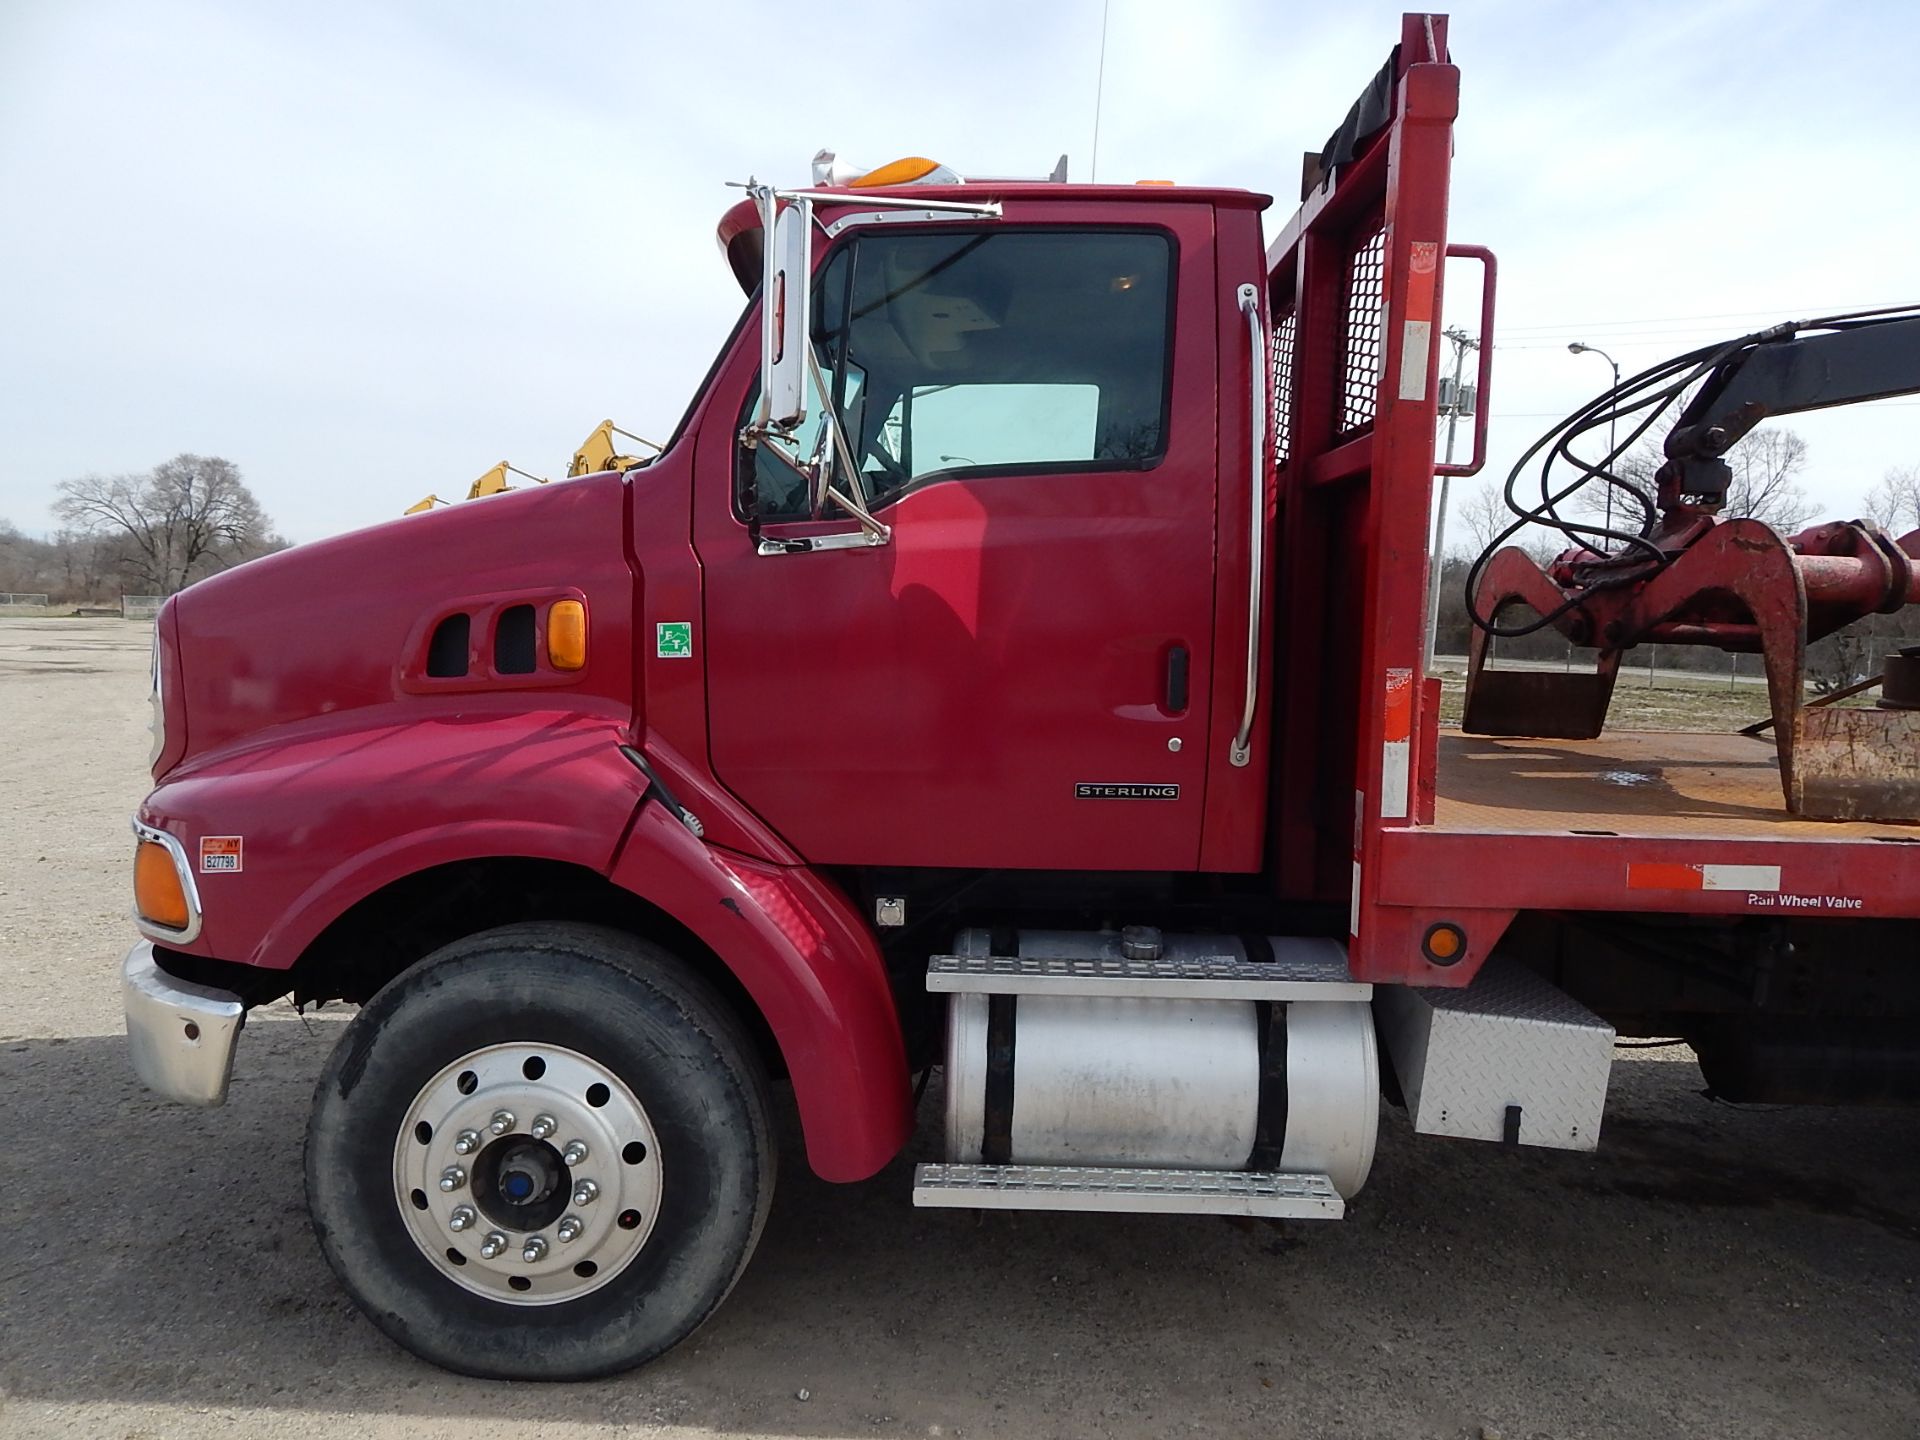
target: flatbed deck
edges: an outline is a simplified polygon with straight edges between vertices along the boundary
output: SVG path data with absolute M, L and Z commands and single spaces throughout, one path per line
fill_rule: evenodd
M 1619 731 L 1586 741 L 1488 737 L 1443 729 L 1439 739 L 1435 830 L 1465 833 L 1567 834 L 1811 841 L 1871 840 L 1920 841 L 1920 825 L 1885 822 L 1843 822 L 1803 819 L 1785 811 L 1773 740 L 1732 734 Z
M 1785 811 L 1772 743 L 1739 735 L 1621 731 L 1590 741 L 1496 738 L 1445 731 L 1439 736 L 1435 822 L 1387 828 L 1381 833 L 1376 900 L 1380 920 L 1398 919 L 1400 934 L 1420 935 L 1428 923 L 1474 910 L 1509 915 L 1524 911 L 1621 911 L 1648 914 L 1819 914 L 1860 917 L 1920 916 L 1920 824 L 1804 820 Z M 1355 972 L 1368 979 L 1392 978 L 1383 969 Z

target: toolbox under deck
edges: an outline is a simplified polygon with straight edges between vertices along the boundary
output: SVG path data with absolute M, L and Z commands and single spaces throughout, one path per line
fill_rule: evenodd
M 1440 735 L 1434 830 L 1471 833 L 1596 834 L 1815 841 L 1876 839 L 1920 841 L 1920 825 L 1885 822 L 1843 822 L 1801 819 L 1785 811 L 1773 741 L 1734 734 L 1618 731 L 1587 741 L 1488 737 L 1447 730 Z

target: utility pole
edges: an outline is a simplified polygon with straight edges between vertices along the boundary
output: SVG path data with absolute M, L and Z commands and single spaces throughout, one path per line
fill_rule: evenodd
M 1437 634 L 1439 592 L 1445 554 L 1444 546 L 1451 476 L 1441 473 L 1433 548 L 1429 569 L 1425 655 L 1425 672 L 1431 675 Z M 1470 350 L 1478 350 L 1480 343 L 1456 325 L 1443 333 L 1454 348 L 1455 356 L 1450 392 L 1441 408 L 1447 419 L 1445 461 L 1450 466 L 1453 460 L 1457 421 L 1463 413 L 1472 414 L 1478 396 L 1467 399 L 1462 387 L 1465 357 Z

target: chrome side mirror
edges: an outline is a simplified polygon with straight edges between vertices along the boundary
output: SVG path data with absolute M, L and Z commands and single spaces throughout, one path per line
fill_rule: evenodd
M 870 513 L 866 491 L 812 346 L 811 321 L 813 195 L 784 192 L 750 182 L 748 187 L 760 214 L 763 236 L 761 389 L 752 422 L 741 433 L 743 444 L 765 448 L 808 481 L 811 517 L 823 518 L 830 503 L 839 505 L 857 520 L 861 528 L 852 544 L 887 544 L 891 531 Z M 770 554 L 845 547 L 846 540 L 832 536 L 790 540 L 760 539 L 759 554 Z M 820 429 L 807 456 L 799 452 L 800 432 L 810 415 L 809 387 L 818 394 Z
M 810 306 L 811 288 L 811 200 L 790 200 L 783 209 L 771 187 L 755 190 L 763 227 L 762 360 L 763 387 L 756 423 L 763 428 L 791 435 L 807 418 L 811 362 Z

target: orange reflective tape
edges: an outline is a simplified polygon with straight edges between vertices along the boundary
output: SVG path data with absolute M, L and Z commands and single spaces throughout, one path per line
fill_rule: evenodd
M 1383 724 L 1383 740 L 1387 742 L 1410 740 L 1413 691 L 1412 670 L 1403 668 L 1391 668 L 1386 673 L 1385 708 Z
M 1632 889 L 1700 890 L 1704 888 L 1702 868 L 1699 864 L 1648 862 L 1629 864 L 1627 868 L 1627 888 Z

